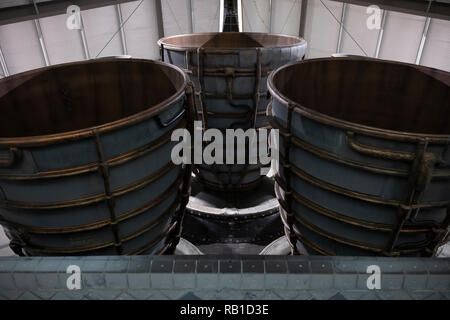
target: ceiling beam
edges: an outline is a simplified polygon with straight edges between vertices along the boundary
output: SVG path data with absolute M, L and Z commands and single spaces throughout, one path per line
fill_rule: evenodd
M 307 15 L 308 0 L 302 0 L 301 3 L 300 23 L 299 28 L 299 36 L 304 38 L 305 36 L 306 21 Z
M 381 21 L 379 33 L 377 39 L 377 43 L 374 56 L 375 58 L 379 58 L 379 56 L 382 44 L 384 33 L 385 26 L 388 13 L 388 11 L 387 10 L 383 10 L 383 13 Z
M 123 26 L 124 24 L 123 16 L 122 11 L 120 4 L 117 4 L 116 6 L 116 10 L 118 22 L 120 30 L 120 36 L 122 47 L 122 51 L 124 55 L 128 55 L 127 43 L 126 42 L 126 37 Z
M 425 22 L 421 40 L 417 54 L 415 63 L 418 65 L 420 64 L 423 52 L 427 38 L 429 27 L 431 22 L 431 18 L 429 17 L 428 17 Z
M 243 13 L 242 0 L 237 0 L 237 8 L 238 20 L 238 24 L 239 32 L 243 32 Z
M 67 8 L 71 5 L 75 5 L 79 6 L 81 10 L 85 10 L 122 3 L 136 1 L 134 0 L 35 0 L 39 13 L 37 14 L 33 3 L 28 0 L 8 0 L 0 2 L 0 25 L 2 25 L 24 21 L 37 19 L 67 13 Z
M 5 77 L 10 75 L 6 61 L 4 57 L 3 52 L 0 46 L 0 64 L 2 68 L 3 74 Z
M 224 22 L 224 9 L 225 11 L 224 4 L 224 0 L 220 0 L 219 3 L 219 32 L 223 32 Z
M 84 53 L 85 59 L 87 60 L 91 59 L 90 53 L 87 41 L 87 38 L 85 33 L 85 29 L 82 16 L 80 12 L 80 17 L 81 27 L 79 30 L 81 42 Z
M 190 21 L 190 33 L 194 33 L 194 13 L 192 4 L 192 0 L 188 0 L 187 3 L 188 8 L 187 9 L 190 16 L 189 23 Z
M 155 0 L 155 6 L 157 25 L 158 31 L 158 35 L 159 39 L 163 38 L 164 36 L 164 29 L 163 20 L 162 7 L 161 0 Z
M 44 60 L 46 66 L 50 66 L 50 62 L 45 43 L 39 19 L 34 19 L 34 22 L 37 34 L 38 40 L 40 44 Z M 36 0 L 32 0 L 35 9 L 35 13 L 38 15 L 39 14 L 39 10 L 36 3 Z
M 347 5 L 347 3 L 343 3 L 342 7 L 341 16 L 339 23 L 340 23 L 338 37 L 336 48 L 336 53 L 340 53 L 341 52 L 342 44 L 343 29 L 344 27 L 346 15 Z
M 273 9 L 273 5 L 272 0 L 269 0 L 269 28 L 268 32 L 271 33 L 272 33 L 272 19 Z
M 46 47 L 39 19 L 35 19 L 34 22 L 38 39 L 41 49 L 44 60 L 46 66 L 50 66 L 50 63 Z
M 416 15 L 423 16 L 429 16 L 429 17 L 447 20 L 450 20 L 450 0 L 436 0 L 432 1 L 424 0 L 332 0 L 332 1 L 345 3 L 363 6 L 367 7 L 372 5 L 376 5 L 385 10 L 394 11 Z M 428 13 L 427 11 L 429 4 L 430 6 Z

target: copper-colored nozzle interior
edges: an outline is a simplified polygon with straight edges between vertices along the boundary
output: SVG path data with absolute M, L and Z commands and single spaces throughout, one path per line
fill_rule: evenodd
M 191 34 L 175 36 L 162 39 L 161 42 L 165 45 L 169 45 L 181 47 L 208 48 L 218 48 L 216 49 L 225 48 L 247 48 L 268 47 L 272 47 L 293 45 L 302 42 L 300 38 L 281 35 L 258 33 L 227 32 L 225 33 L 215 33 L 195 34 Z
M 280 70 L 273 76 L 273 85 L 281 94 L 304 107 L 328 116 L 355 123 L 378 128 L 404 132 L 428 134 L 450 134 L 450 73 L 428 68 L 399 63 L 378 60 L 356 59 L 329 59 L 312 60 L 291 65 Z
M 94 61 L 64 65 L 30 71 L 0 80 L 0 137 L 22 137 L 35 136 L 59 133 L 88 128 L 112 122 L 139 113 L 160 103 L 174 95 L 184 84 L 182 73 L 171 67 L 145 60 L 116 59 L 107 61 Z

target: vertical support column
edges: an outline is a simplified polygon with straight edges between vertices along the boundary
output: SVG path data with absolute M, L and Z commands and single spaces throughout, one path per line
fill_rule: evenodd
M 274 0 L 269 0 L 269 28 L 268 32 L 271 33 L 272 33 L 272 19 L 273 9 L 273 5 L 272 1 Z
M 237 0 L 237 4 L 238 18 L 238 22 L 239 32 L 243 32 L 243 18 L 242 9 L 243 11 L 242 4 L 242 0 Z
M 427 17 L 425 23 L 423 31 L 421 40 L 418 51 L 416 57 L 415 64 L 419 65 L 420 63 L 423 52 L 423 50 L 425 46 L 428 32 L 431 21 L 431 17 Z
M 164 62 L 164 45 L 162 42 L 160 45 L 160 57 L 162 62 Z
M 2 68 L 3 73 L 5 77 L 10 75 L 7 65 L 6 61 L 3 54 L 2 48 L 0 46 L 0 64 Z
M 159 39 L 163 38 L 164 37 L 164 33 L 163 18 L 162 9 L 161 0 L 155 0 L 155 5 L 156 17 L 157 21 L 158 35 Z
M 91 58 L 90 55 L 87 40 L 86 36 L 85 31 L 84 25 L 81 12 L 80 13 L 80 17 L 81 27 L 79 30 L 83 48 L 85 59 L 88 60 Z
M 50 64 L 48 55 L 44 39 L 41 28 L 39 19 L 34 19 L 34 22 L 37 34 L 44 60 L 46 66 L 49 66 Z M 39 10 L 35 1 L 36 0 L 32 0 L 35 10 L 36 15 L 39 15 Z
M 194 13 L 192 3 L 193 0 L 187 0 L 188 12 L 190 16 L 190 33 L 194 33 Z
M 376 48 L 374 57 L 378 59 L 381 47 L 384 34 L 384 30 L 388 11 L 385 9 L 383 12 L 381 21 L 380 26 L 380 30 L 378 35 Z
M 122 51 L 124 55 L 128 55 L 128 53 L 126 39 L 125 33 L 123 27 L 124 22 L 123 21 L 123 17 L 121 8 L 120 4 L 118 4 L 114 7 L 116 7 L 116 11 L 119 25 L 120 31 L 121 44 L 122 46 Z
M 38 37 L 40 43 L 41 49 L 44 59 L 45 64 L 46 66 L 50 66 L 49 58 L 48 55 L 45 44 L 42 32 L 40 25 L 40 23 L 38 19 L 35 19 L 34 21 Z
M 336 53 L 340 53 L 341 51 L 342 42 L 343 28 L 345 21 L 347 5 L 347 3 L 343 3 L 341 16 L 340 20 L 340 24 L 338 37 L 336 49 Z
M 187 73 L 190 74 L 195 75 L 194 70 L 191 65 L 191 51 L 187 50 L 186 49 L 185 58 L 185 62 Z M 194 100 L 195 98 L 195 89 L 193 89 L 194 95 Z M 194 116 L 194 121 L 196 118 L 196 116 Z M 196 111 L 195 112 L 196 114 Z
M 307 12 L 308 0 L 302 0 L 301 7 L 300 23 L 299 30 L 299 36 L 304 38 L 305 36 L 305 31 Z
M 220 0 L 219 3 L 219 32 L 223 32 L 224 22 L 224 0 Z

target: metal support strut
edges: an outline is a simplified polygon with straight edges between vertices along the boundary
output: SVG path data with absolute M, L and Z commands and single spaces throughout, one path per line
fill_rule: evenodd
M 180 204 L 175 219 L 175 227 L 173 231 L 172 230 L 174 236 L 173 239 L 167 238 L 171 243 L 168 248 L 166 252 L 169 253 L 173 253 L 180 240 L 182 231 L 182 226 L 183 220 L 187 205 L 189 201 L 191 181 L 192 175 L 192 164 L 185 164 L 183 170 L 184 170 L 182 183 L 179 189 L 180 197 Z M 193 84 L 190 81 L 185 90 L 186 96 L 185 110 L 186 110 L 185 114 L 187 115 L 187 129 L 189 130 L 191 138 L 191 146 L 193 145 L 194 127 L 195 111 L 196 109 L 195 104 Z M 190 157 L 192 160 L 193 154 L 193 148 L 190 151 Z
M 114 245 L 116 249 L 117 254 L 121 255 L 123 252 L 122 243 L 119 234 L 119 228 L 115 210 L 115 200 L 113 195 L 111 191 L 110 183 L 110 179 L 109 167 L 105 159 L 103 148 L 101 142 L 99 131 L 97 129 L 93 132 L 99 158 L 99 168 L 103 179 L 106 198 L 106 200 L 110 215 L 110 224 L 111 228 L 114 238 Z

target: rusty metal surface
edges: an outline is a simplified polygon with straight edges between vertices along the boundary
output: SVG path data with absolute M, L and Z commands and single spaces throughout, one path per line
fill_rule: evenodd
M 0 221 L 12 238 L 10 246 L 19 255 L 90 255 L 160 253 L 173 250 L 179 239 L 182 217 L 187 201 L 187 196 L 192 167 L 172 165 L 170 153 L 174 143 L 170 141 L 171 132 L 178 128 L 191 128 L 194 104 L 192 87 L 180 69 L 160 62 L 137 59 L 102 59 L 94 61 L 67 64 L 30 71 L 0 80 L 0 102 L 2 115 L 0 122 Z
M 276 178 L 276 190 L 285 231 L 294 249 L 301 242 L 311 254 L 342 255 L 433 256 L 438 247 L 448 240 L 450 217 L 450 125 L 450 74 L 439 70 L 389 61 L 353 58 L 327 58 L 310 60 L 285 66 L 276 71 L 268 80 L 269 90 L 273 97 L 267 111 L 272 126 L 280 129 L 280 174 Z
M 198 119 L 202 121 L 204 129 L 215 128 L 222 130 L 229 129 L 243 129 L 269 127 L 264 113 L 268 104 L 266 82 L 269 74 L 275 69 L 286 63 L 303 59 L 306 51 L 306 41 L 298 37 L 259 33 L 204 33 L 172 36 L 159 40 L 162 60 L 175 65 L 183 69 L 195 85 Z M 198 178 L 209 188 L 229 191 L 255 188 L 262 179 L 260 173 L 261 164 L 243 165 L 196 165 L 194 169 Z

